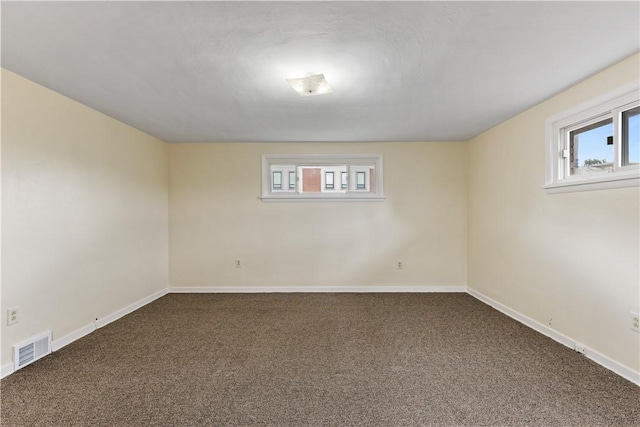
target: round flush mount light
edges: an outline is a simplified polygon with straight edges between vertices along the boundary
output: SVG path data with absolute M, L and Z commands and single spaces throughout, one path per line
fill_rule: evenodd
M 301 96 L 312 96 L 326 94 L 332 92 L 332 88 L 330 87 L 323 74 L 313 74 L 305 77 L 286 79 L 289 85 Z

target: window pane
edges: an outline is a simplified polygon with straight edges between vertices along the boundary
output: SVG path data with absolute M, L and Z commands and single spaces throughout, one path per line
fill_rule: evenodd
M 289 189 L 295 189 L 296 187 L 296 178 L 295 173 L 294 171 L 290 171 L 289 174 Z
M 341 172 L 341 189 L 346 190 L 348 187 L 348 177 L 347 172 Z
M 640 107 L 636 107 L 622 113 L 622 166 L 639 164 L 640 162 Z
M 278 171 L 274 172 L 273 173 L 273 189 L 282 189 L 282 172 Z
M 365 182 L 366 176 L 365 172 L 357 172 L 356 175 L 356 188 L 359 189 L 365 189 L 366 187 Z
M 326 172 L 325 175 L 325 188 L 328 189 L 334 189 L 334 172 Z
M 613 128 L 612 119 L 607 119 L 570 132 L 569 136 L 570 152 L 570 175 L 578 175 L 594 173 L 609 172 L 613 170 Z
M 317 168 L 303 168 L 302 171 L 302 188 L 304 192 L 321 192 L 321 169 Z

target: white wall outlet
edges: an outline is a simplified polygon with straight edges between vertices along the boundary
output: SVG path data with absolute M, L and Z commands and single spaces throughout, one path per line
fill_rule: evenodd
M 631 312 L 631 329 L 636 332 L 640 332 L 640 314 L 636 312 Z
M 553 322 L 553 319 L 551 315 L 548 315 L 547 318 L 547 324 L 548 326 L 552 326 Z
M 586 346 L 583 346 L 585 345 L 579 343 L 575 343 L 574 346 L 574 350 L 579 353 L 583 355 L 587 354 L 586 353 Z
M 235 262 L 235 268 L 240 268 L 242 267 L 241 262 L 241 260 L 240 259 L 236 259 Z
M 399 270 L 403 270 L 404 266 L 404 265 L 403 261 L 399 260 L 396 264 L 396 268 Z
M 19 322 L 19 307 L 15 306 L 17 307 L 8 308 L 7 311 L 7 326 L 10 326 L 15 324 Z

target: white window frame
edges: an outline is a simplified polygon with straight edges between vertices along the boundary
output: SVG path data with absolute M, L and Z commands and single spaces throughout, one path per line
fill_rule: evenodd
M 267 201 L 384 201 L 383 184 L 383 159 L 381 154 L 367 155 L 360 155 L 356 154 L 348 155 L 320 155 L 316 154 L 308 155 L 269 155 L 262 155 L 262 189 L 261 200 Z M 302 168 L 321 168 L 321 193 L 307 193 L 302 190 Z M 366 190 L 356 190 L 355 171 L 366 170 Z M 272 175 L 275 170 L 283 172 L 283 190 L 273 190 L 272 185 Z M 296 190 L 289 190 L 285 178 L 285 171 L 296 171 L 297 181 Z M 334 172 L 334 189 L 325 189 L 325 172 Z M 341 188 L 341 174 L 345 170 L 348 175 L 349 188 L 346 190 Z M 369 191 L 371 168 L 374 172 L 374 191 Z
M 640 102 L 640 83 L 632 82 L 602 96 L 547 119 L 545 128 L 547 149 L 546 150 L 546 169 L 545 190 L 549 193 L 569 192 L 640 186 L 640 165 L 621 166 L 621 143 L 622 139 L 621 120 L 622 112 L 638 106 Z M 593 123 L 611 118 L 613 122 L 613 138 L 614 144 L 613 171 L 580 175 L 569 175 L 569 133 Z

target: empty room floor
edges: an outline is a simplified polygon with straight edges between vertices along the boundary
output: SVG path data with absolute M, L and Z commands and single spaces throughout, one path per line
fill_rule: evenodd
M 452 425 L 549 426 L 634 426 L 640 425 L 640 388 L 586 358 L 519 323 L 466 294 L 416 294 L 406 293 L 330 294 L 293 293 L 289 294 L 169 294 L 1 380 L 1 417 L 3 426 L 107 425 L 112 426 L 161 425 L 394 426 Z

